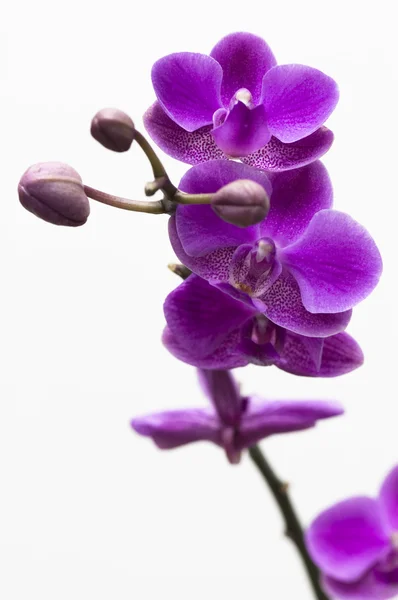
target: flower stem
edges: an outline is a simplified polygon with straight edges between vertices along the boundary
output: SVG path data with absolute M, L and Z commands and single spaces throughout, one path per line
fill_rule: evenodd
M 329 597 L 325 594 L 320 585 L 319 576 L 320 574 L 318 569 L 309 556 L 304 540 L 303 530 L 288 494 L 288 486 L 279 479 L 266 459 L 259 447 L 256 445 L 249 449 L 249 455 L 268 485 L 277 503 L 285 521 L 286 529 L 286 534 L 295 544 L 303 562 L 313 590 L 317 600 L 329 600 Z
M 132 200 L 112 195 L 101 191 L 86 185 L 84 185 L 84 191 L 88 197 L 104 204 L 123 209 L 137 212 L 141 212 L 153 214 L 164 214 L 168 212 L 162 200 L 154 201 L 144 201 Z
M 152 167 L 153 173 L 155 180 L 161 180 L 162 185 L 156 189 L 162 189 L 171 200 L 178 189 L 172 184 L 162 163 L 150 144 L 140 132 L 136 130 L 135 133 L 135 140 L 144 152 L 148 159 Z

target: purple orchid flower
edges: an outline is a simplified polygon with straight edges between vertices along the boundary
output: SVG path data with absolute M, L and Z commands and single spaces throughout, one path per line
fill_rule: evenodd
M 209 205 L 178 206 L 176 213 L 169 221 L 169 235 L 176 255 L 189 269 L 226 293 L 256 309 L 277 325 L 299 334 L 312 337 L 325 337 L 337 333 L 345 328 L 349 319 L 349 310 L 368 295 L 377 284 L 382 270 L 380 253 L 368 232 L 347 214 L 332 210 L 332 190 L 327 171 L 319 161 L 302 168 L 268 176 L 263 172 L 241 163 L 219 160 L 192 167 L 181 180 L 180 187 L 186 193 L 214 193 L 223 186 L 238 179 L 249 179 L 263 185 L 271 199 L 271 207 L 266 219 L 254 226 L 240 228 L 220 220 Z
M 333 133 L 323 125 L 334 109 L 338 100 L 337 84 L 332 79 L 314 68 L 295 64 L 277 66 L 275 58 L 265 41 L 252 34 L 240 32 L 228 35 L 219 42 L 208 55 L 186 52 L 168 55 L 157 61 L 152 68 L 152 79 L 157 101 L 143 117 L 146 129 L 159 147 L 174 158 L 193 165 L 213 159 L 239 157 L 250 165 L 269 171 L 283 171 L 303 166 L 321 157 L 330 147 L 333 141 Z
M 306 542 L 309 553 L 324 575 L 324 587 L 334 597 L 344 600 L 386 600 L 398 595 L 398 464 L 389 474 L 382 485 L 378 498 L 356 497 L 340 502 L 319 515 L 307 531 Z
M 312 338 L 296 334 L 274 324 L 256 309 L 234 299 L 196 275 L 191 275 L 166 298 L 164 309 L 167 325 L 163 335 L 163 341 L 166 347 L 175 357 L 191 365 L 206 369 L 228 369 L 245 366 L 250 363 L 263 366 L 275 365 L 281 369 L 296 375 L 315 377 L 333 377 L 347 373 L 363 364 L 363 354 L 355 340 L 346 333 L 339 333 L 326 338 Z
M 224 449 L 229 460 L 233 465 L 239 462 L 242 450 L 254 445 L 259 441 L 274 434 L 291 432 L 311 428 L 319 420 L 341 415 L 344 411 L 338 403 L 321 401 L 268 401 L 253 397 L 242 397 L 235 381 L 230 373 L 224 370 L 199 370 L 199 379 L 204 392 L 210 400 L 212 407 L 200 409 L 174 410 L 136 418 L 131 421 L 131 426 L 137 433 L 151 438 L 160 449 L 170 449 L 198 441 L 211 441 Z

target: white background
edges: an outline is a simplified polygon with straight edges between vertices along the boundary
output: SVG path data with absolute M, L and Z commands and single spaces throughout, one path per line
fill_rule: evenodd
M 294 549 L 283 536 L 282 522 L 268 492 L 247 457 L 239 467 L 230 467 L 219 449 L 202 443 L 164 454 L 129 429 L 129 419 L 137 414 L 206 403 L 196 383 L 195 370 L 171 357 L 161 345 L 163 299 L 180 282 L 165 266 L 174 258 L 167 239 L 167 217 L 133 214 L 93 203 L 88 224 L 78 229 L 58 228 L 38 220 L 19 206 L 16 189 L 20 175 L 32 163 L 57 159 L 75 166 L 89 186 L 140 199 L 151 171 L 137 146 L 125 155 L 112 154 L 89 137 L 92 114 L 104 106 L 117 106 L 130 113 L 139 128 L 142 114 L 154 98 L 149 71 L 155 59 L 177 50 L 208 52 L 223 35 L 241 29 L 264 36 L 280 63 L 297 62 L 317 67 L 338 80 L 342 98 L 329 123 L 337 138 L 325 160 L 335 187 L 335 205 L 363 223 L 377 240 L 386 266 L 379 288 L 355 312 L 349 331 L 358 339 L 367 357 L 364 368 L 334 381 L 297 378 L 272 368 L 249 367 L 236 372 L 244 390 L 272 398 L 336 398 L 346 405 L 347 417 L 323 423 L 315 430 L 268 440 L 262 444 L 281 476 L 291 482 L 291 492 L 305 524 L 333 501 L 358 493 L 374 494 L 383 476 L 397 461 L 397 231 L 398 45 L 396 31 L 396 1 L 258 1 L 236 3 L 211 1 L 109 2 L 22 0 L 4 3 L 0 22 L 1 178 L 2 344 L 0 431 L 0 597 L 5 600 L 125 600 L 280 599 L 313 597 Z M 187 167 L 164 156 L 171 177 L 177 182 Z

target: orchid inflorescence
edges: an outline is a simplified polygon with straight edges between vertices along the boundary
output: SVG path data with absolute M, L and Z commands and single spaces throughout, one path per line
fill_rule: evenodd
M 161 200 L 135 200 L 117 197 L 86 185 L 73 167 L 60 163 L 40 163 L 29 168 L 22 177 L 18 187 L 21 204 L 32 213 L 55 225 L 82 226 L 90 214 L 89 198 L 108 205 L 132 211 L 169 215 L 170 244 L 181 263 L 169 267 L 184 280 L 165 298 L 163 343 L 174 356 L 198 369 L 200 385 L 211 404 L 205 408 L 174 410 L 134 418 L 130 425 L 139 434 L 151 438 L 160 449 L 169 449 L 199 441 L 210 441 L 223 449 L 230 464 L 237 464 L 246 449 L 270 487 L 284 517 L 288 534 L 297 546 L 318 600 L 334 597 L 351 600 L 386 600 L 398 594 L 398 466 L 387 476 L 378 498 L 359 497 L 343 501 L 320 514 L 304 534 L 290 500 L 286 486 L 278 479 L 257 444 L 268 436 L 312 428 L 319 420 L 341 415 L 344 411 L 337 402 L 314 400 L 269 400 L 243 395 L 229 370 L 247 365 L 275 366 L 291 374 L 309 377 L 338 377 L 363 365 L 363 354 L 357 342 L 345 331 L 355 306 L 370 294 L 380 279 L 382 263 L 378 248 L 366 229 L 347 214 L 333 209 L 333 190 L 327 171 L 319 159 L 332 146 L 333 133 L 323 125 L 338 102 L 338 89 L 333 79 L 313 68 L 294 64 L 279 66 L 265 41 L 249 33 L 234 33 L 223 38 L 208 55 L 189 52 L 175 53 L 159 59 L 152 68 L 152 81 L 157 100 L 143 116 L 148 134 L 166 154 L 192 165 L 176 187 L 152 147 L 127 114 L 115 108 L 101 109 L 91 122 L 91 136 L 111 151 L 124 152 L 138 144 L 146 155 L 153 169 L 153 180 L 144 185 L 147 199 L 161 191 Z

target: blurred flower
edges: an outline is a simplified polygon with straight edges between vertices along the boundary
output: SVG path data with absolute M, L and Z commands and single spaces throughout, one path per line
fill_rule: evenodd
M 74 227 L 82 225 L 86 222 L 90 212 L 89 201 L 84 191 L 82 180 L 79 174 L 69 165 L 57 162 L 49 162 L 34 164 L 25 172 L 20 181 L 18 187 L 19 200 L 24 207 L 38 217 L 53 224 Z
M 128 151 L 135 137 L 135 128 L 132 119 L 125 113 L 119 109 L 111 108 L 106 108 L 99 111 L 92 120 L 91 125 L 91 134 L 96 140 L 106 148 L 116 152 L 123 152 Z
M 363 362 L 363 355 L 361 349 L 352 337 L 345 333 L 339 333 L 326 338 L 312 338 L 296 334 L 276 325 L 254 308 L 232 298 L 196 275 L 191 275 L 166 298 L 164 309 L 167 325 L 163 335 L 163 341 L 168 350 L 177 358 L 189 364 L 206 369 L 227 369 L 244 366 L 250 363 L 263 366 L 274 365 L 283 370 L 298 375 L 316 377 L 333 377 L 347 373 L 359 367 Z M 348 324 L 335 319 L 334 324 L 329 318 L 328 327 L 342 326 Z M 344 313 L 348 318 L 351 313 Z
M 312 558 L 324 575 L 324 587 L 333 597 L 350 600 L 386 600 L 398 595 L 398 465 L 389 474 L 382 485 L 378 498 L 356 497 L 340 502 L 319 515 L 308 529 L 306 536 L 306 543 Z
M 237 162 L 217 160 L 193 167 L 183 177 L 180 184 L 182 191 L 190 193 L 215 193 L 223 186 L 238 179 L 249 179 L 261 184 L 271 197 L 271 207 L 267 217 L 259 224 L 244 229 L 226 223 L 215 216 L 209 205 L 178 206 L 176 213 L 169 221 L 169 234 L 174 251 L 184 265 L 226 293 L 256 309 L 277 325 L 299 334 L 314 337 L 326 337 L 344 329 L 349 319 L 348 311 L 367 296 L 376 286 L 382 270 L 382 261 L 375 243 L 367 231 L 347 214 L 330 209 L 332 205 L 332 187 L 326 170 L 319 161 L 293 171 L 275 174 L 270 178 L 262 172 Z
M 159 147 L 175 158 L 191 164 L 197 164 L 212 159 L 232 157 L 245 157 L 248 163 L 265 170 L 285 170 L 308 164 L 325 153 L 332 144 L 333 134 L 322 125 L 334 110 L 338 100 L 338 89 L 334 80 L 314 68 L 296 64 L 277 66 L 275 58 L 265 41 L 252 34 L 240 32 L 228 35 L 215 46 L 209 56 L 190 52 L 175 53 L 162 58 L 155 63 L 152 70 L 152 81 L 158 101 L 148 110 L 144 118 L 146 128 Z
M 292 432 L 313 427 L 318 420 L 340 415 L 344 412 L 340 405 L 334 402 L 310 401 L 268 401 L 253 397 L 241 397 L 238 387 L 231 374 L 224 370 L 200 370 L 199 375 L 203 390 L 213 406 L 208 408 L 167 411 L 133 419 L 131 425 L 137 433 L 151 438 L 160 449 L 170 449 L 198 441 L 209 441 L 223 447 L 231 464 L 239 462 L 242 450 L 255 444 L 262 439 L 275 434 Z

